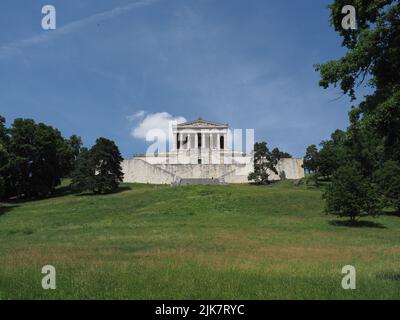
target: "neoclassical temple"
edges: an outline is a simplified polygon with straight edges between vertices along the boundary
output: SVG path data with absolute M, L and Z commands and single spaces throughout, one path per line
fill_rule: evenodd
M 191 164 L 208 164 L 213 163 L 213 156 L 220 155 L 223 164 L 223 156 L 229 153 L 229 149 L 227 148 L 228 136 L 228 125 L 198 119 L 197 120 L 173 126 L 173 131 L 174 143 L 172 151 L 177 157 L 177 161 L 181 156 L 183 160 L 187 158 Z
M 124 182 L 131 182 L 161 184 L 209 184 L 232 183 L 247 183 L 248 174 L 253 171 L 253 163 L 252 150 L 254 143 L 253 130 L 246 130 L 245 139 L 235 131 L 231 131 L 228 125 L 199 119 L 192 121 L 171 126 L 172 135 L 170 137 L 172 144 L 169 151 L 158 151 L 134 156 L 133 159 L 123 161 Z M 271 179 L 279 179 L 283 177 L 287 179 L 299 179 L 305 176 L 302 166 L 302 159 L 282 159 L 278 165 L 279 175 L 273 175 Z M 245 147 L 243 148 L 243 139 Z

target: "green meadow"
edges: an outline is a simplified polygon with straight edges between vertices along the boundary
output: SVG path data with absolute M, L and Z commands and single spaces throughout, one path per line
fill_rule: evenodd
M 294 185 L 290 180 L 268 186 L 238 185 L 176 187 L 132 184 L 124 185 L 119 192 L 104 196 L 64 194 L 45 200 L 4 204 L 0 208 L 0 299 L 400 299 L 400 216 L 388 213 L 375 218 L 366 218 L 356 227 L 347 225 L 346 220 L 323 214 L 322 190 Z M 44 265 L 52 265 L 56 268 L 57 290 L 43 290 L 41 284 L 42 276 L 41 270 Z M 341 286 L 342 277 L 341 270 L 344 265 L 353 265 L 357 270 L 356 290 L 344 290 Z

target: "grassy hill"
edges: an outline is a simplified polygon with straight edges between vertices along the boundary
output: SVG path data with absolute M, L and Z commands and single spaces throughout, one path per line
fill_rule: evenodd
M 176 187 L 144 185 L 126 185 L 121 192 L 105 196 L 79 195 L 66 195 L 44 200 L 7 205 L 0 208 L 0 299 L 62 299 L 66 298 L 83 299 L 272 299 L 280 298 L 309 299 L 400 298 L 400 276 L 399 253 L 400 217 L 389 215 L 367 220 L 359 227 L 349 227 L 333 217 L 322 214 L 321 191 L 284 182 L 267 187 L 245 185 Z M 57 290 L 46 290 L 41 289 L 41 267 L 48 264 L 55 265 L 57 272 Z M 345 290 L 341 289 L 342 267 L 349 263 L 357 268 L 357 290 Z

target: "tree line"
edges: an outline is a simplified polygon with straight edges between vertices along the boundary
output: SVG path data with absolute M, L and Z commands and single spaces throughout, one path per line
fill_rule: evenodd
M 339 86 L 343 94 L 349 96 L 352 101 L 356 100 L 357 89 L 364 83 L 373 92 L 365 96 L 361 103 L 353 107 L 349 113 L 349 126 L 346 131 L 336 130 L 328 141 L 322 141 L 319 147 L 312 145 L 307 148 L 304 160 L 304 168 L 311 173 L 315 183 L 325 178 L 330 181 L 324 194 L 326 202 L 326 212 L 348 217 L 354 221 L 360 216 L 378 214 L 384 208 L 392 208 L 400 211 L 400 36 L 400 3 L 394 0 L 373 0 L 369 1 L 349 0 L 336 0 L 330 5 L 332 25 L 342 38 L 342 46 L 348 50 L 340 59 L 314 66 L 321 76 L 320 87 Z M 353 5 L 357 10 L 358 29 L 354 30 L 346 30 L 342 28 L 341 23 L 343 16 L 341 9 L 346 5 Z
M 71 178 L 73 190 L 81 192 L 87 190 L 99 193 L 104 193 L 116 190 L 123 177 L 120 165 L 122 158 L 118 148 L 113 141 L 103 138 L 97 139 L 96 144 L 90 149 L 83 147 L 82 139 L 75 134 L 68 138 L 64 138 L 59 130 L 43 123 L 37 123 L 31 119 L 15 119 L 10 127 L 6 127 L 6 119 L 0 115 L 0 199 L 35 198 L 45 197 L 53 195 L 63 178 Z

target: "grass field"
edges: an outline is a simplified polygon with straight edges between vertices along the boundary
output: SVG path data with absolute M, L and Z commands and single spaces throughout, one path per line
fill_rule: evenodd
M 369 218 L 359 227 L 350 227 L 335 218 L 322 213 L 321 190 L 297 186 L 287 181 L 266 187 L 246 185 L 177 187 L 144 185 L 125 185 L 121 192 L 105 196 L 79 195 L 66 195 L 44 200 L 7 205 L 0 208 L 0 299 L 283 299 L 400 299 L 400 217 L 388 214 L 375 219 Z M 343 290 L 341 286 L 341 269 L 346 264 L 355 265 L 357 272 L 357 290 Z M 57 271 L 57 290 L 43 290 L 41 286 L 41 267 L 49 264 L 55 266 Z

